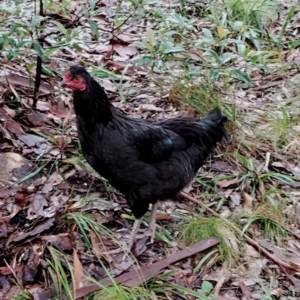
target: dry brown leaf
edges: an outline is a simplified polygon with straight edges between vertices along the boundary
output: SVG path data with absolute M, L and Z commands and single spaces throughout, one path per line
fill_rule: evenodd
M 33 249 L 31 249 L 30 255 L 28 260 L 26 264 L 23 269 L 22 276 L 22 281 L 25 285 L 29 284 L 33 282 L 36 274 L 38 270 L 38 267 L 40 263 L 40 257 L 39 255 L 35 253 Z
M 18 191 L 15 195 L 15 203 L 19 206 L 23 208 L 27 206 L 28 205 L 31 193 L 28 193 L 27 190 Z
M 15 74 L 5 75 L 1 74 L 3 75 L 0 75 L 0 82 L 8 84 L 18 85 L 32 89 L 34 88 L 34 81 L 27 77 L 25 77 Z M 41 82 L 39 89 L 39 90 L 45 94 L 48 94 L 56 92 L 55 91 L 53 86 L 48 83 L 44 82 Z
M 229 197 L 230 197 L 231 201 L 231 206 L 239 206 L 241 201 L 241 196 L 240 192 L 232 192 Z
M 230 180 L 224 179 L 226 180 L 219 181 L 218 180 L 217 185 L 221 187 L 221 188 L 225 188 L 230 186 L 231 185 L 235 184 L 240 180 L 238 179 L 240 178 L 236 177 Z
M 98 45 L 95 49 L 95 51 L 99 51 L 100 53 L 104 52 L 108 52 L 112 51 L 113 46 L 111 45 L 105 45 L 101 44 L 103 45 Z
M 70 111 L 66 110 L 59 109 L 59 108 L 55 106 L 51 106 L 49 110 L 51 114 L 52 114 L 58 117 L 63 118 L 67 117 L 70 113 Z
M 129 35 L 124 34 L 120 34 L 116 36 L 118 39 L 126 43 L 129 43 L 133 40 L 131 36 Z
M 246 192 L 242 191 L 242 195 L 244 202 L 243 210 L 245 214 L 251 214 L 252 212 L 254 198 L 248 194 Z
M 91 240 L 93 253 L 98 257 L 102 257 L 103 256 L 103 252 L 107 251 L 107 250 L 103 243 L 100 243 L 98 238 L 96 234 L 92 231 L 90 231 L 89 234 L 89 236 Z M 109 257 L 109 259 L 107 260 L 111 262 L 112 260 L 110 256 L 106 256 L 104 257 Z
M 55 171 L 55 172 L 52 173 L 45 184 L 42 190 L 44 192 L 42 193 L 48 194 L 54 187 L 55 186 L 63 182 L 63 178 L 60 173 L 59 173 Z
M 28 232 L 21 232 L 17 233 L 15 237 L 12 238 L 12 241 L 17 242 L 21 241 L 29 237 L 31 237 L 41 233 L 45 231 L 50 229 L 54 224 L 55 222 L 55 218 L 51 218 L 42 223 L 38 225 L 32 230 Z
M 23 266 L 24 265 L 18 265 L 14 266 L 6 266 L 0 267 L 0 274 L 4 275 L 8 275 L 13 273 L 14 272 L 18 272 L 22 270 Z
M 51 108 L 51 104 L 49 102 L 41 101 L 40 100 L 38 101 L 37 102 L 36 108 L 41 111 L 47 111 Z
M 43 236 L 42 239 L 46 241 L 55 247 L 62 251 L 70 251 L 72 248 L 72 242 L 69 233 L 60 233 L 62 234 L 55 235 Z
M 14 121 L 8 121 L 5 126 L 7 130 L 11 133 L 17 135 L 15 136 L 20 136 L 23 132 L 22 128 L 20 124 Z
M 20 136 L 23 132 L 21 125 L 17 122 L 13 120 L 11 116 L 7 113 L 7 111 L 0 107 L 0 121 L 3 121 L 4 123 L 3 125 L 9 132 L 18 136 Z
M 7 237 L 8 233 L 8 222 L 7 218 L 2 218 L 1 216 L 0 221 L 0 238 Z
M 138 52 L 136 47 L 132 46 L 115 45 L 113 47 L 114 51 L 118 53 L 121 56 L 132 56 L 134 55 L 138 53 L 136 52 Z
M 73 260 L 74 278 L 74 284 L 76 289 L 80 288 L 80 286 L 81 282 L 84 277 L 84 272 L 83 267 L 78 257 L 77 252 L 74 248 L 73 250 Z
M 6 152 L 8 153 L 0 153 L 0 171 L 1 169 L 0 176 L 0 180 L 2 180 L 5 182 L 9 181 L 14 180 L 13 175 L 13 170 L 19 168 L 24 165 L 27 164 L 28 161 L 20 155 L 16 153 L 10 152 Z

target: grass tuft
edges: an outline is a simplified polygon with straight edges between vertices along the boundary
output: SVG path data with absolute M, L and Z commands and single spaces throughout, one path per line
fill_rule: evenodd
M 252 225 L 256 224 L 261 230 L 264 234 L 265 238 L 271 239 L 272 240 L 276 239 L 278 241 L 282 237 L 289 235 L 289 234 L 284 228 L 288 223 L 286 218 L 283 212 L 282 205 L 277 205 L 276 207 L 267 201 L 266 203 L 262 203 L 257 206 L 251 215 L 248 215 L 249 220 L 242 231 L 244 232 Z
M 244 0 L 223 0 L 221 6 L 216 4 L 217 1 L 213 1 L 211 5 L 212 9 L 216 9 L 222 7 L 222 11 L 227 13 L 230 20 L 235 21 L 242 21 L 246 25 L 257 27 L 261 29 L 263 28 L 264 24 L 270 22 L 276 18 L 279 10 L 278 2 L 271 0 L 254 0 L 250 1 Z
M 116 286 L 105 287 L 100 291 L 96 293 L 95 294 L 93 300 L 116 300 L 116 299 L 120 300 L 137 299 L 152 300 L 157 299 L 156 296 L 149 291 L 142 287 L 130 288 L 118 285 L 114 285 Z
M 219 255 L 218 260 L 227 261 L 230 266 L 235 263 L 237 257 L 239 257 L 241 252 L 241 239 L 234 231 L 234 229 L 230 228 L 229 225 L 222 220 L 218 218 L 211 217 L 207 218 L 199 216 L 185 224 L 181 234 L 181 241 L 187 246 L 205 239 L 213 237 L 218 237 L 222 240 L 218 246 Z

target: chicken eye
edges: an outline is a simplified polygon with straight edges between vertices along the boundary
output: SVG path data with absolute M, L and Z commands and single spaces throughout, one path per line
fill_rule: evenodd
M 72 80 L 75 82 L 79 82 L 80 81 L 80 77 L 78 76 L 77 76 Z

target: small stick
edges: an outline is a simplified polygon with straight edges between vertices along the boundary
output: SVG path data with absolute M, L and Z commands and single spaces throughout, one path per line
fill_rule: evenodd
M 249 291 L 245 285 L 246 284 L 242 281 L 240 281 L 239 284 L 239 286 L 243 294 L 247 300 L 253 300 Z
M 181 191 L 180 195 L 185 198 L 192 202 L 197 204 L 203 208 L 208 212 L 214 216 L 221 219 L 226 223 L 228 224 L 238 232 L 242 236 L 254 247 L 260 251 L 265 255 L 272 260 L 277 264 L 280 266 L 299 272 L 300 270 L 300 266 L 296 264 L 290 264 L 283 261 L 277 258 L 264 248 L 260 246 L 257 242 L 244 233 L 243 235 L 242 231 L 228 220 L 224 218 L 217 213 L 213 210 L 202 203 L 203 202 L 192 197 Z

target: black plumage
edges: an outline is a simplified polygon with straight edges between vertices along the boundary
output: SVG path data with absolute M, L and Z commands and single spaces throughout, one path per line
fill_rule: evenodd
M 154 204 L 159 200 L 171 199 L 186 187 L 192 180 L 198 170 L 217 143 L 230 140 L 223 126 L 227 119 L 217 107 L 205 117 L 201 119 L 182 117 L 155 122 L 146 120 L 130 118 L 112 105 L 109 101 L 106 94 L 102 88 L 87 72 L 83 67 L 73 65 L 64 77 L 64 84 L 74 90 L 74 104 L 76 116 L 78 134 L 84 156 L 89 164 L 103 177 L 107 179 L 111 185 L 123 193 L 135 217 L 139 219 L 147 212 L 150 203 Z

